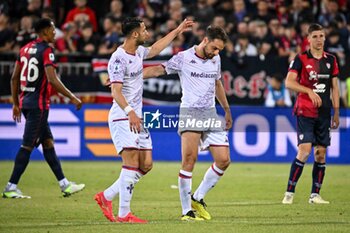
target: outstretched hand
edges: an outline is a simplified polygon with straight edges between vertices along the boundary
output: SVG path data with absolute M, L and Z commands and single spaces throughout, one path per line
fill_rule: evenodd
M 191 20 L 184 19 L 183 21 L 177 28 L 179 34 L 183 33 L 183 32 L 192 30 L 192 26 L 194 25 L 194 22 Z

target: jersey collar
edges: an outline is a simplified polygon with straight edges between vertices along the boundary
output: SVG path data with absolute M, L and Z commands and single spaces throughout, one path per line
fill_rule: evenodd
M 308 57 L 309 58 L 313 58 L 319 60 L 323 58 L 327 58 L 327 56 L 325 52 L 323 50 L 322 57 L 319 59 L 315 58 L 312 54 L 310 49 L 306 51 L 306 53 Z

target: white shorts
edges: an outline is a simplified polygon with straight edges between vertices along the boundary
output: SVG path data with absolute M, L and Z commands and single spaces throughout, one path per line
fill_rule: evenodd
M 130 131 L 129 121 L 127 120 L 118 120 L 114 121 L 109 121 L 109 127 L 112 139 L 118 154 L 119 154 L 125 149 L 148 150 L 152 150 L 152 143 L 151 136 L 147 129 L 144 129 L 142 125 L 141 128 L 141 132 L 139 133 L 138 134 Z
M 226 131 L 205 131 L 204 133 L 203 131 L 200 141 L 200 147 L 201 151 L 208 150 L 210 146 L 217 147 L 221 147 L 221 146 L 225 147 L 229 147 L 228 136 L 228 132 Z

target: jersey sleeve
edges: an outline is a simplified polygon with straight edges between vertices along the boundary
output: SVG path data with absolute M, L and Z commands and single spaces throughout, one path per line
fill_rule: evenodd
M 335 56 L 333 56 L 333 68 L 331 76 L 331 78 L 337 77 L 339 73 L 339 70 L 337 60 Z
M 108 73 L 110 80 L 111 83 L 123 83 L 125 74 L 126 72 L 126 62 L 121 58 L 117 56 L 115 57 L 109 61 L 108 66 Z
M 143 60 L 146 59 L 150 51 L 150 48 L 142 46 L 139 46 L 138 49 Z
M 16 58 L 16 64 L 19 65 L 20 65 L 20 53 L 19 53 Z
M 288 72 L 293 72 L 299 74 L 301 72 L 302 68 L 302 63 L 300 59 L 299 55 L 295 55 L 297 56 L 293 59 L 295 60 L 292 60 L 289 66 Z
M 54 50 L 52 47 L 48 47 L 44 50 L 43 55 L 43 61 L 44 67 L 48 66 L 52 66 L 56 68 L 57 66 L 55 59 Z
M 171 74 L 178 73 L 181 69 L 183 65 L 184 58 L 184 54 L 183 53 L 179 53 L 175 55 L 168 61 L 163 63 L 162 64 L 163 68 L 164 67 L 167 74 Z
M 217 60 L 218 64 L 218 71 L 216 80 L 220 80 L 221 78 L 221 59 L 219 55 Z

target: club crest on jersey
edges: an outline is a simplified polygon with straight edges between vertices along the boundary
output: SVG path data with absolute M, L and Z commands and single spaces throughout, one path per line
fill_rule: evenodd
M 300 140 L 303 140 L 304 138 L 304 134 L 300 134 L 299 137 Z
M 326 63 L 327 68 L 330 69 L 330 65 L 331 67 L 330 63 Z
M 310 65 L 307 65 L 306 68 L 307 69 L 309 69 L 314 68 Z
M 55 57 L 53 53 L 50 53 L 49 55 L 49 59 L 50 61 L 54 61 L 55 59 Z

